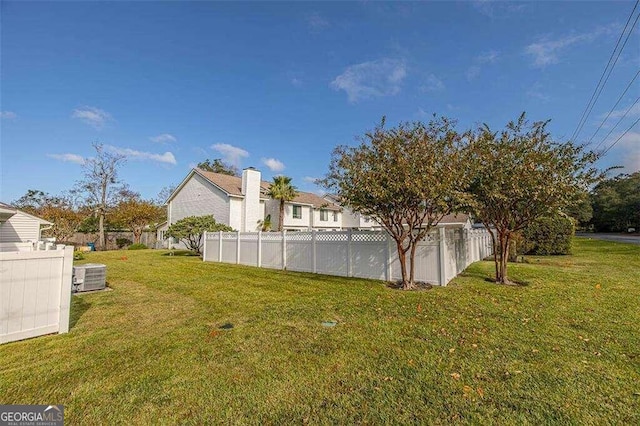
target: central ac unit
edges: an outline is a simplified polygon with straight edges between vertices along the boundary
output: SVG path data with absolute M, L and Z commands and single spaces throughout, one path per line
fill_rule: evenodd
M 74 291 L 80 292 L 106 289 L 106 265 L 102 264 L 90 263 L 88 264 L 79 265 L 73 267 L 73 285 Z

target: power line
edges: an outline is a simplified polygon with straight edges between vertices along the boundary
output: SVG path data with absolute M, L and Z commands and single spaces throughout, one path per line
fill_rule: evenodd
M 629 83 L 614 105 L 603 120 L 587 142 L 587 145 L 591 144 L 592 141 L 596 135 L 600 130 L 613 112 L 636 79 L 640 74 L 640 69 Z M 602 143 L 601 142 L 598 146 Z
M 570 139 L 571 140 L 575 140 L 579 134 L 596 102 L 613 69 L 633 30 L 638 20 L 639 14 L 634 23 L 621 48 L 618 52 L 616 56 L 616 52 L 634 14 L 637 7 L 640 2 L 640 0 L 637 0 L 631 12 L 623 30 L 618 39 L 605 68 L 593 92 L 587 105 L 584 110 L 577 126 Z M 613 59 L 615 55 L 616 57 L 614 61 Z
M 640 97 L 638 97 L 633 104 L 631 104 L 627 110 L 625 112 L 620 118 L 617 123 L 613 126 L 609 132 L 598 144 L 594 149 L 594 151 L 598 149 L 607 139 L 612 133 L 615 129 L 622 121 L 632 109 L 640 100 Z
M 602 154 L 602 156 L 607 155 L 605 154 L 623 138 L 634 126 L 640 122 L 640 116 L 629 128 L 616 139 Z

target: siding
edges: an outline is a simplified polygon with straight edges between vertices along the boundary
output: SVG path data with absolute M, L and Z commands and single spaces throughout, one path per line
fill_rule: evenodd
M 333 217 L 334 211 L 327 211 L 328 219 L 327 221 L 320 221 L 320 209 L 313 209 L 313 228 L 318 229 L 341 230 L 342 226 L 342 213 L 338 211 L 338 220 L 334 222 Z
M 183 218 L 190 216 L 214 215 L 216 221 L 230 225 L 229 204 L 229 197 L 224 193 L 199 175 L 194 174 L 169 203 L 169 223 L 174 223 Z
M 0 242 L 16 242 L 37 241 L 40 237 L 40 225 L 39 221 L 19 211 L 5 222 L 0 223 Z

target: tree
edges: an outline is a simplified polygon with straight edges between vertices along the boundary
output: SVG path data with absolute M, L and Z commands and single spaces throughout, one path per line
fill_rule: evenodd
M 322 181 L 323 185 L 337 194 L 343 202 L 353 210 L 380 223 L 395 241 L 400 262 L 403 288 L 408 290 L 414 286 L 414 261 L 417 244 L 445 215 L 457 210 L 466 197 L 463 191 L 466 185 L 463 150 L 461 144 L 462 137 L 454 129 L 454 122 L 444 117 L 435 117 L 428 123 L 402 123 L 395 128 L 385 129 L 385 118 L 373 131 L 359 138 L 360 143 L 357 147 L 339 146 L 333 152 L 328 174 Z M 410 262 L 407 266 L 407 252 Z
M 268 196 L 276 200 L 279 200 L 279 212 L 278 231 L 282 233 L 284 220 L 284 209 L 285 203 L 294 199 L 297 195 L 296 187 L 291 184 L 292 178 L 280 175 L 274 177 L 267 193 Z
M 623 232 L 630 228 L 640 229 L 640 172 L 636 172 L 629 175 L 625 174 L 621 174 L 612 178 L 605 180 L 594 187 L 591 197 L 591 201 L 593 208 L 593 217 L 591 222 L 594 226 L 595 230 L 599 232 Z
M 144 229 L 149 225 L 158 224 L 164 217 L 164 209 L 151 201 L 140 200 L 139 198 L 133 198 L 131 199 L 122 201 L 113 209 L 112 216 L 112 220 L 125 226 L 133 232 L 134 238 L 134 243 L 140 243 L 141 236 Z
M 54 196 L 39 190 L 28 190 L 27 193 L 13 203 L 18 208 L 26 212 L 42 218 L 53 223 L 52 227 L 43 231 L 45 235 L 54 237 L 59 241 L 67 241 L 71 239 L 84 219 L 84 213 L 75 208 L 72 197 L 68 194 L 63 194 L 58 196 Z
M 175 191 L 176 187 L 175 185 L 170 185 L 162 188 L 156 197 L 154 201 L 155 204 L 159 206 L 164 206 L 168 199 L 174 191 Z
M 232 228 L 224 224 L 218 223 L 212 215 L 208 216 L 192 216 L 181 219 L 170 226 L 167 232 L 168 236 L 181 240 L 186 245 L 188 249 L 193 251 L 199 255 L 202 244 L 203 232 L 226 231 L 232 231 Z
M 258 221 L 258 226 L 260 227 L 261 231 L 266 232 L 271 230 L 272 226 L 271 215 L 269 214 L 267 215 L 266 215 L 264 219 Z
M 586 191 L 582 191 L 578 196 L 577 194 L 575 201 L 566 207 L 562 209 L 563 213 L 564 213 L 575 220 L 577 226 L 582 227 L 587 227 L 593 216 L 593 208 L 591 204 L 591 199 L 590 194 Z
M 197 168 L 201 169 L 205 171 L 230 175 L 239 177 L 240 175 L 239 170 L 235 166 L 228 164 L 224 162 L 220 159 L 215 159 L 212 161 L 208 159 L 203 162 L 198 163 Z
M 93 146 L 96 152 L 96 157 L 87 159 L 83 165 L 83 179 L 77 183 L 77 191 L 84 196 L 87 206 L 93 210 L 98 219 L 98 246 L 100 250 L 105 250 L 105 219 L 110 209 L 117 203 L 120 194 L 129 193 L 128 188 L 118 179 L 118 170 L 125 161 L 125 156 L 107 151 L 102 144 L 94 143 Z
M 592 167 L 598 156 L 592 152 L 585 152 L 583 147 L 570 142 L 562 144 L 553 141 L 546 128 L 548 121 L 530 124 L 523 113 L 517 121 L 508 123 L 504 131 L 495 133 L 485 124 L 472 135 L 469 149 L 471 154 L 469 166 L 474 171 L 470 189 L 473 199 L 472 205 L 475 214 L 491 232 L 493 240 L 496 283 L 511 284 L 507 276 L 507 263 L 510 244 L 515 234 L 540 217 L 551 215 L 575 201 L 589 186 L 601 178 L 602 174 Z

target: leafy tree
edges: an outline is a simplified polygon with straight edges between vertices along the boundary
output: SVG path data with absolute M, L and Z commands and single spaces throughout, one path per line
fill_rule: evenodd
M 582 191 L 577 197 L 575 201 L 563 209 L 563 212 L 575 220 L 577 226 L 582 227 L 588 226 L 593 216 L 593 207 L 592 207 L 590 194 L 586 191 Z
M 157 206 L 153 201 L 147 201 L 136 198 L 122 201 L 114 208 L 111 216 L 113 221 L 122 224 L 132 231 L 134 236 L 134 243 L 140 243 L 140 239 L 143 231 L 147 226 L 156 224 L 164 219 L 164 208 Z
M 605 180 L 594 187 L 591 198 L 593 209 L 593 217 L 591 222 L 594 226 L 595 230 L 599 232 L 622 232 L 630 228 L 640 229 L 640 172 L 636 172 L 629 175 L 624 174 Z
M 455 123 L 447 118 L 435 116 L 429 123 L 404 123 L 390 129 L 384 129 L 385 120 L 371 132 L 360 138 L 360 143 L 357 147 L 339 146 L 333 151 L 329 172 L 322 182 L 324 186 L 337 194 L 343 202 L 356 212 L 373 219 L 383 226 L 395 241 L 401 268 L 403 289 L 411 289 L 414 285 L 414 261 L 417 244 L 445 215 L 457 210 L 467 196 L 463 192 L 466 185 L 464 154 L 461 143 L 462 137 L 454 129 Z M 407 253 L 410 261 L 407 266 Z
M 125 156 L 107 151 L 102 144 L 94 143 L 93 146 L 96 152 L 95 157 L 87 159 L 83 165 L 83 179 L 77 183 L 76 191 L 84 196 L 87 206 L 93 210 L 98 220 L 98 247 L 102 250 L 106 249 L 105 240 L 105 219 L 110 209 L 121 199 L 123 194 L 127 195 L 130 193 L 124 184 L 118 179 L 118 170 L 125 161 Z
M 59 241 L 67 241 L 72 238 L 74 233 L 76 232 L 84 218 L 83 212 L 79 211 L 74 207 L 72 197 L 66 193 L 59 196 L 54 196 L 39 190 L 28 190 L 26 194 L 19 199 L 13 202 L 16 207 L 26 212 L 42 218 L 53 223 L 52 227 L 43 231 L 44 235 L 55 237 Z
M 272 226 L 271 215 L 269 214 L 267 215 L 266 215 L 264 219 L 258 221 L 258 226 L 260 227 L 261 231 L 266 232 L 271 230 Z
M 164 206 L 171 194 L 175 191 L 176 187 L 175 185 L 169 185 L 171 186 L 166 186 L 162 188 L 156 197 L 154 201 L 155 204 L 159 206 Z
M 204 161 L 197 164 L 197 168 L 207 171 L 217 173 L 225 174 L 239 177 L 240 173 L 238 169 L 234 166 L 226 163 L 219 159 L 215 159 L 212 161 L 208 159 Z
M 284 209 L 285 203 L 294 199 L 298 195 L 296 187 L 292 185 L 292 178 L 280 175 L 281 176 L 274 176 L 273 181 L 270 186 L 267 195 L 272 198 L 279 201 L 279 214 L 278 231 L 283 231 L 284 213 Z
M 208 216 L 192 216 L 184 218 L 172 224 L 167 231 L 167 235 L 178 239 L 185 243 L 188 249 L 193 251 L 199 255 L 202 244 L 203 232 L 226 231 L 232 231 L 232 228 L 224 224 L 218 223 L 212 215 Z
M 468 164 L 474 172 L 470 190 L 473 196 L 472 206 L 476 215 L 492 232 L 496 280 L 497 283 L 508 284 L 507 265 L 510 244 L 515 234 L 539 218 L 551 214 L 569 205 L 592 184 L 601 178 L 602 174 L 592 167 L 597 157 L 593 152 L 584 152 L 584 147 L 575 145 L 571 142 L 562 144 L 553 141 L 546 128 L 548 121 L 530 124 L 523 113 L 517 121 L 508 123 L 504 131 L 495 133 L 485 124 L 472 135 L 469 147 L 472 161 Z

